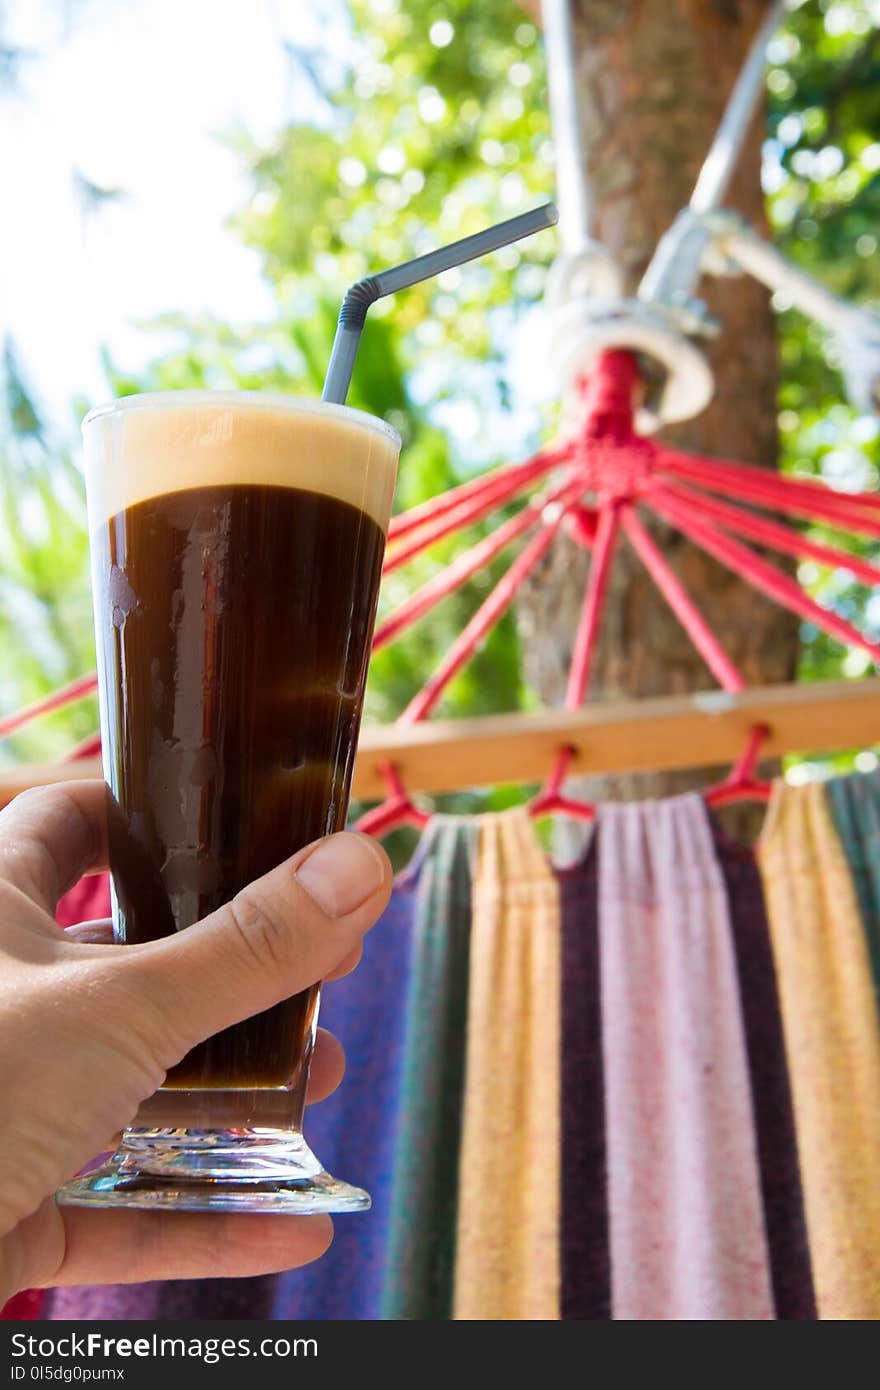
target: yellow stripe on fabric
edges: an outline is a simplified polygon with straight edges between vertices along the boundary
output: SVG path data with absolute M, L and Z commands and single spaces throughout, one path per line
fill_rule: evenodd
M 480 818 L 478 865 L 473 893 L 466 1067 L 457 1231 L 454 1318 L 475 1320 L 551 1320 L 559 1318 L 560 1073 L 560 906 L 556 882 L 525 811 L 519 809 Z
M 866 946 L 854 884 L 820 784 L 795 788 L 776 783 L 759 855 L 777 972 L 793 1098 L 809 1241 L 819 1318 L 872 1321 L 880 1317 L 880 1031 Z

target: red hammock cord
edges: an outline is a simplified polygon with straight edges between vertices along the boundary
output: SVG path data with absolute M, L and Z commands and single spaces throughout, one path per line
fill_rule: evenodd
M 835 494 L 823 484 L 768 475 L 750 466 L 692 457 L 663 449 L 635 434 L 632 405 L 639 382 L 636 358 L 627 352 L 604 353 L 580 394 L 581 416 L 578 430 L 557 449 L 467 484 L 394 520 L 389 532 L 389 570 L 515 497 L 553 467 L 563 481 L 549 496 L 534 498 L 486 538 L 472 546 L 395 610 L 377 629 L 376 646 L 381 647 L 419 619 L 519 537 L 536 529 L 540 515 L 547 530 L 535 533 L 400 718 L 407 725 L 426 718 L 541 559 L 561 524 L 593 553 L 564 701 L 567 708 L 580 708 L 588 690 L 616 543 L 623 533 L 721 687 L 734 693 L 746 689 L 743 679 L 638 515 L 637 504 L 646 507 L 777 601 L 843 641 L 880 656 L 880 648 L 851 625 L 811 600 L 790 577 L 737 540 L 730 531 L 779 551 L 850 569 L 859 580 L 880 582 L 880 568 L 841 549 L 813 541 L 792 528 L 712 496 L 714 492 L 871 534 L 880 534 L 880 507 L 875 499 Z M 705 794 L 712 806 L 769 795 L 769 785 L 754 778 L 757 761 L 769 731 L 762 726 L 751 731 L 744 754 L 725 781 Z M 360 819 L 359 829 L 379 835 L 404 822 L 423 825 L 425 817 L 406 792 L 397 769 L 383 768 L 389 799 Z M 561 748 L 547 781 L 528 809 L 534 817 L 558 811 L 590 820 L 595 808 L 562 793 L 576 749 Z M 595 508 L 585 507 L 584 493 L 594 494 Z M 411 538 L 405 548 L 395 544 L 403 535 Z
M 517 509 L 407 598 L 375 629 L 374 650 L 386 645 L 518 541 L 523 546 L 399 720 L 407 725 L 426 719 L 546 555 L 562 528 L 592 553 L 564 700 L 567 709 L 579 708 L 588 694 L 615 553 L 621 538 L 632 548 L 721 688 L 736 694 L 746 684 L 645 524 L 645 513 L 653 515 L 767 596 L 831 636 L 880 660 L 880 644 L 806 594 L 794 579 L 749 545 L 848 570 L 862 583 L 880 584 L 880 566 L 837 545 L 815 540 L 788 522 L 767 516 L 766 512 L 817 521 L 833 529 L 880 539 L 880 497 L 837 492 L 821 482 L 778 475 L 750 465 L 680 453 L 636 434 L 632 406 L 640 384 L 636 356 L 626 351 L 605 352 L 577 394 L 577 422 L 563 439 L 524 462 L 498 468 L 392 519 L 384 571 L 389 574 L 446 537 L 467 529 L 501 509 Z M 423 827 L 429 816 L 413 805 L 396 768 L 385 764 L 381 770 L 389 796 L 359 821 L 360 829 L 379 835 L 406 821 Z M 705 794 L 715 807 L 743 797 L 767 797 L 770 788 L 754 778 L 760 751 L 770 731 L 763 727 L 751 730 L 744 754 L 725 781 Z M 562 789 L 577 749 L 560 748 L 545 785 L 529 805 L 533 816 L 562 811 L 589 820 L 594 807 L 564 796 Z M 0 722 L 0 738 L 11 735 L 33 719 L 94 693 L 97 678 L 91 673 Z M 101 741 L 96 733 L 71 751 L 70 758 L 98 753 Z

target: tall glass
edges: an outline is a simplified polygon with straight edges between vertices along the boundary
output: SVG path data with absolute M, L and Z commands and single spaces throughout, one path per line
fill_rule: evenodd
M 128 397 L 92 412 L 83 424 L 104 768 L 109 790 L 114 933 L 120 942 L 144 942 L 187 928 L 305 844 L 344 827 L 400 441 L 383 421 L 341 405 L 247 392 L 186 391 Z M 302 1136 L 303 1108 L 319 1000 L 318 986 L 222 1032 L 190 1051 L 141 1110 L 108 1164 L 64 1187 L 59 1199 L 69 1204 L 311 1212 L 366 1208 L 368 1195 L 326 1174 Z

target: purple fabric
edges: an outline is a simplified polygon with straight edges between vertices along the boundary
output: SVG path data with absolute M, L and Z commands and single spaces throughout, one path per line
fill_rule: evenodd
M 396 887 L 384 916 L 366 939 L 362 964 L 350 975 L 325 987 L 320 1023 L 340 1038 L 347 1054 L 347 1076 L 331 1098 L 307 1111 L 306 1138 L 329 1171 L 370 1191 L 374 1205 L 369 1212 L 335 1217 L 335 1239 L 327 1255 L 311 1266 L 281 1275 L 244 1279 L 184 1280 L 55 1290 L 48 1296 L 42 1317 L 49 1320 L 320 1319 L 344 1320 L 377 1318 L 388 1226 L 390 1190 L 403 1045 L 412 922 L 418 882 L 416 865 Z
M 363 962 L 350 977 L 328 986 L 322 1023 L 340 1038 L 348 1055 L 348 1073 L 337 1093 L 317 1107 L 309 1120 L 308 1137 L 329 1171 L 368 1189 L 373 1204 L 369 1212 L 334 1217 L 336 1236 L 328 1254 L 311 1266 L 280 1276 L 274 1284 L 273 1319 L 378 1320 L 389 1225 L 392 1176 L 405 1039 L 406 1005 L 418 877 L 415 872 L 396 890 L 381 922 L 366 940 Z
M 617 1320 L 772 1320 L 775 1316 L 739 986 L 727 898 L 702 800 L 694 794 L 661 801 L 599 806 L 599 937 L 613 1318 Z
M 752 850 L 729 838 L 710 815 L 716 852 L 728 897 L 746 1041 L 771 1275 L 778 1320 L 815 1320 L 817 1316 L 802 1195 L 796 1136 L 773 954 L 769 934 L 760 873 Z
M 560 890 L 561 924 L 561 1007 L 562 1029 L 561 1084 L 561 1226 L 560 1235 L 561 1317 L 566 1320 L 601 1320 L 610 1318 L 610 1261 L 608 1229 L 598 924 L 598 852 L 596 831 L 582 861 L 570 868 L 556 871 Z

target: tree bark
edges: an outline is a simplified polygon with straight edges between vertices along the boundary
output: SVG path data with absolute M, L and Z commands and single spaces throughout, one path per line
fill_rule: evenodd
M 766 8 L 766 0 L 575 0 L 577 66 L 587 175 L 595 209 L 593 235 L 609 248 L 625 274 L 627 294 L 635 290 L 659 239 L 688 200 L 731 87 Z M 712 404 L 699 418 L 664 432 L 663 437 L 681 448 L 777 467 L 775 334 L 766 291 L 749 280 L 705 281 L 700 292 L 724 329 L 708 350 L 717 386 Z M 713 687 L 715 682 L 628 546 L 619 544 L 590 691 L 591 700 L 679 693 Z M 797 621 L 665 528 L 656 533 L 670 562 L 749 683 L 785 681 L 793 676 L 797 644 Z M 519 610 L 526 674 L 547 704 L 560 704 L 589 561 L 570 541 L 561 541 L 524 595 Z M 724 769 L 590 780 L 589 795 L 622 799 L 669 794 L 719 779 Z M 760 177 L 763 118 L 753 123 L 727 203 L 766 231 Z M 749 834 L 748 817 L 739 816 L 737 830 Z

